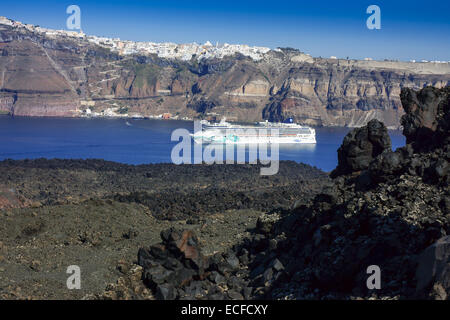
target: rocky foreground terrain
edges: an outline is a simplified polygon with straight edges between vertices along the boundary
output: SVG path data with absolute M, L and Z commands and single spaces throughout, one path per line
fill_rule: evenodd
M 418 91 L 405 89 L 400 93 L 405 115 L 401 118 L 407 145 L 393 152 L 386 125 L 374 119 L 365 126 L 349 132 L 338 151 L 338 165 L 329 176 L 315 168 L 291 162 L 281 162 L 279 175 L 267 177 L 259 176 L 259 167 L 250 165 L 234 166 L 184 166 L 164 165 L 130 166 L 93 160 L 88 161 L 66 160 L 6 161 L 0 163 L 1 178 L 0 205 L 0 297 L 9 299 L 40 298 L 125 299 L 441 299 L 449 299 L 450 287 L 450 175 L 450 86 L 442 89 L 428 87 Z M 82 290 L 66 290 L 66 267 L 73 264 L 82 267 Z M 381 269 L 380 289 L 367 289 L 368 267 L 374 265 Z
M 231 120 L 254 121 L 265 119 L 278 122 L 292 116 L 299 123 L 318 126 L 362 126 L 372 119 L 379 119 L 389 128 L 398 128 L 404 111 L 399 96 L 401 88 L 421 89 L 426 86 L 444 87 L 450 84 L 450 63 L 381 61 L 362 61 L 347 59 L 314 58 L 297 50 L 289 48 L 265 52 L 257 61 L 239 53 L 219 58 L 215 57 L 200 59 L 194 55 L 189 61 L 142 53 L 124 54 L 105 45 L 92 43 L 84 37 L 66 36 L 62 33 L 37 33 L 38 27 L 19 25 L 6 19 L 11 25 L 0 23 L 0 113 L 22 116 L 80 116 L 90 114 L 105 116 L 157 116 L 167 112 L 176 117 L 226 117 Z
M 204 253 L 200 244 L 201 234 L 198 238 L 193 230 L 172 228 L 161 231 L 161 241 L 142 247 L 138 252 L 138 263 L 115 284 L 111 284 L 104 293 L 88 298 L 148 298 L 151 294 L 143 293 L 138 289 L 144 284 L 154 298 L 161 299 L 426 299 L 450 299 L 450 191 L 449 186 L 450 134 L 450 88 L 439 89 L 428 87 L 418 92 L 407 89 L 402 91 L 401 98 L 406 114 L 402 119 L 407 145 L 392 152 L 389 135 L 384 124 L 376 120 L 370 121 L 367 126 L 353 130 L 347 135 L 338 151 L 339 164 L 331 174 L 333 180 L 326 183 L 322 191 L 306 203 L 295 203 L 291 209 L 272 210 L 261 215 L 250 235 L 229 249 L 212 255 Z M 367 268 L 374 265 L 381 269 L 381 284 L 379 289 L 367 289 Z
M 115 283 L 122 273 L 141 270 L 136 265 L 138 248 L 158 241 L 161 231 L 171 227 L 193 230 L 202 237 L 200 241 L 206 254 L 211 254 L 229 249 L 242 239 L 250 236 L 250 230 L 256 227 L 256 221 L 260 214 L 269 210 L 287 209 L 298 198 L 304 203 L 319 191 L 328 178 L 325 173 L 309 166 L 292 162 L 281 162 L 279 174 L 272 176 L 260 176 L 260 165 L 183 165 L 163 164 L 132 166 L 98 160 L 51 160 L 41 159 L 26 161 L 0 161 L 0 299 L 80 299 L 89 294 L 100 294 L 109 283 Z M 66 270 L 69 265 L 79 265 L 82 273 L 82 290 L 68 290 L 66 286 L 67 275 Z M 149 292 L 142 284 L 142 292 Z

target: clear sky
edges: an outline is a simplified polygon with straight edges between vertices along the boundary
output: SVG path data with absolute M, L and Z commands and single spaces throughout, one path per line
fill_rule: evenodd
M 66 29 L 66 7 L 74 3 L 81 8 L 81 27 L 86 34 L 121 38 L 126 40 L 185 43 L 192 42 L 203 43 L 208 40 L 214 43 L 236 43 L 272 47 L 293 47 L 315 56 L 327 57 L 331 56 L 357 58 L 415 60 L 450 60 L 450 0 L 364 1 L 344 0 L 336 1 L 316 0 L 298 1 L 278 0 L 228 0 L 224 1 L 212 0 L 181 1 L 173 0 L 130 0 L 126 1 L 112 0 L 98 0 L 94 1 L 76 0 L 71 1 L 41 0 L 37 1 L 19 0 L 4 1 L 0 1 L 0 15 L 27 23 L 58 29 Z M 381 30 L 369 30 L 366 26 L 366 21 L 369 16 L 366 12 L 366 8 L 373 3 L 381 8 Z

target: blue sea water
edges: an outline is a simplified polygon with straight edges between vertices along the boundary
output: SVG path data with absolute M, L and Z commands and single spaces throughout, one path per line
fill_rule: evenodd
M 9 159 L 58 158 L 86 159 L 91 158 L 102 159 L 130 164 L 163 163 L 171 162 L 171 156 L 172 148 L 179 142 L 171 140 L 171 134 L 175 129 L 184 128 L 193 132 L 193 121 L 131 120 L 118 119 L 82 118 L 35 118 L 0 116 L 0 160 Z M 316 128 L 317 145 L 280 145 L 279 154 L 279 160 L 292 160 L 312 165 L 326 171 L 334 169 L 337 163 L 337 150 L 341 144 L 344 137 L 350 129 L 346 128 Z M 400 131 L 390 131 L 393 149 L 405 145 L 405 139 Z

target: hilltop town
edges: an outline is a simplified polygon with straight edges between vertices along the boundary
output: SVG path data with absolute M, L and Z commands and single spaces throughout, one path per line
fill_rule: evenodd
M 81 31 L 55 30 L 27 24 L 9 19 L 5 17 L 0 17 L 0 24 L 8 25 L 18 29 L 24 28 L 29 31 L 41 34 L 47 37 L 67 37 L 87 41 L 111 49 L 111 51 L 116 52 L 122 55 L 139 54 L 156 54 L 159 58 L 178 59 L 185 61 L 189 61 L 195 56 L 198 60 L 212 58 L 222 58 L 226 56 L 231 56 L 237 53 L 247 56 L 257 61 L 263 58 L 263 55 L 271 50 L 270 48 L 227 43 L 221 44 L 216 43 L 215 45 L 208 41 L 203 44 L 192 43 L 184 44 L 179 44 L 168 42 L 161 43 L 149 42 L 139 42 L 126 40 L 122 40 L 118 38 L 110 38 L 87 35 Z
M 19 29 L 24 29 L 28 31 L 34 32 L 50 38 L 67 37 L 84 41 L 108 48 L 113 52 L 123 55 L 142 54 L 142 55 L 155 54 L 160 58 L 177 59 L 185 61 L 190 61 L 194 56 L 199 61 L 203 59 L 218 58 L 223 58 L 238 53 L 251 58 L 256 61 L 263 59 L 264 55 L 270 51 L 282 52 L 281 48 L 272 49 L 267 47 L 251 46 L 244 44 L 235 44 L 221 43 L 212 44 L 209 40 L 203 44 L 199 44 L 195 42 L 191 43 L 179 44 L 171 42 L 165 42 L 161 43 L 138 41 L 123 40 L 116 38 L 101 37 L 93 35 L 87 35 L 81 30 L 77 31 L 63 30 L 56 30 L 24 23 L 0 16 L 0 24 L 7 25 Z M 449 63 L 450 61 L 441 61 L 437 60 L 429 61 L 423 59 L 419 61 L 415 60 L 408 61 L 411 63 Z M 305 54 L 305 60 L 313 60 L 309 54 Z M 337 56 L 330 56 L 329 59 L 338 60 Z M 366 57 L 363 61 L 372 61 L 372 58 Z

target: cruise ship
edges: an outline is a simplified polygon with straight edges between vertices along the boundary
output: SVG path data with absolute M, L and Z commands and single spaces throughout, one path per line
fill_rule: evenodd
M 315 144 L 316 142 L 314 129 L 306 126 L 302 126 L 293 122 L 292 117 L 282 123 L 266 122 L 259 122 L 254 125 L 242 125 L 232 124 L 223 119 L 218 123 L 211 123 L 205 120 L 201 120 L 202 129 L 191 135 L 196 143 L 221 143 L 250 144 L 254 143 L 305 144 Z M 277 128 L 278 134 L 275 132 Z

